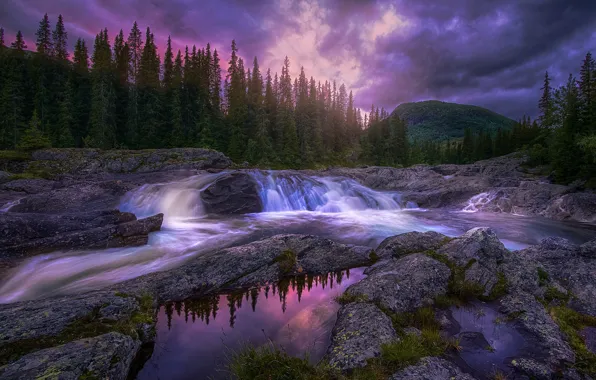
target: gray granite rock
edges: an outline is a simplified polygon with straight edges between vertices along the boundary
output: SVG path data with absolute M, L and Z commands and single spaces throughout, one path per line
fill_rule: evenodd
M 474 377 L 462 371 L 454 364 L 444 359 L 433 357 L 428 357 L 420 360 L 418 364 L 410 366 L 394 374 L 391 378 L 391 380 L 474 380 Z
M 408 254 L 438 249 L 450 239 L 444 235 L 433 231 L 428 232 L 410 232 L 387 238 L 379 245 L 375 251 L 379 258 L 384 258 L 392 256 L 398 258 Z
M 122 380 L 127 379 L 131 364 L 140 347 L 140 342 L 126 335 L 115 333 L 109 333 L 95 337 L 77 340 L 58 346 L 42 350 L 23 356 L 17 361 L 0 368 L 0 379 L 5 380 L 53 379 L 72 380 L 87 378 L 99 379 Z
M 382 345 L 398 339 L 390 318 L 374 305 L 369 303 L 351 303 L 343 306 L 338 313 L 338 318 L 332 333 L 331 343 L 328 349 L 326 357 L 332 367 L 343 370 L 366 366 L 368 359 L 380 356 Z

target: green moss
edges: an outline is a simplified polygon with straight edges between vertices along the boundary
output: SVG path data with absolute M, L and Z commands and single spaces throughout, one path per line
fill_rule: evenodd
M 539 282 L 539 286 L 544 286 L 551 281 L 549 275 L 543 268 L 539 267 L 537 269 L 538 278 Z
M 343 293 L 343 294 L 335 298 L 335 301 L 340 304 L 343 305 L 356 302 L 368 302 L 369 300 L 367 295 L 358 294 L 354 294 L 346 292 Z
M 130 296 L 127 293 L 121 292 L 118 291 L 117 293 L 116 291 L 114 295 L 118 297 L 124 298 L 128 298 Z
M 79 380 L 99 380 L 99 377 L 92 371 L 86 370 L 80 377 L 79 375 Z
M 480 296 L 479 299 L 486 301 L 492 301 L 500 298 L 506 295 L 508 290 L 508 283 L 504 273 L 502 272 L 498 272 L 497 277 L 497 281 L 491 290 L 490 294 L 487 296 Z
M 376 250 L 372 250 L 369 255 L 369 258 L 372 263 L 376 263 L 379 259 L 379 257 L 375 251 Z
M 44 336 L 31 339 L 25 339 L 4 345 L 0 349 L 0 366 L 16 360 L 22 356 L 34 351 L 57 346 L 65 344 L 69 342 L 81 339 L 94 337 L 111 332 L 117 332 L 139 339 L 138 329 L 140 324 L 153 324 L 155 320 L 155 316 L 153 306 L 153 298 L 149 295 L 145 295 L 136 298 L 139 304 L 139 310 L 132 314 L 130 318 L 114 322 L 112 321 L 105 321 L 100 318 L 100 307 L 95 308 L 91 313 L 73 322 L 67 326 L 56 336 Z
M 7 150 L 0 150 L 0 160 L 15 161 L 26 161 L 31 159 L 31 154 L 28 152 L 21 151 Z
M 49 179 L 53 178 L 53 175 L 48 171 L 43 169 L 35 168 L 30 168 L 25 172 L 11 175 L 8 180 L 29 179 Z
M 553 286 L 549 286 L 546 291 L 544 295 L 544 299 L 549 302 L 557 300 L 559 301 L 566 302 L 568 301 L 570 297 L 569 293 L 565 293 Z
M 297 263 L 297 258 L 295 253 L 291 250 L 285 250 L 278 256 L 273 260 L 278 264 L 281 274 L 288 274 L 293 271 Z
M 596 354 L 589 351 L 583 338 L 580 334 L 581 330 L 586 327 L 596 327 L 596 317 L 585 315 L 577 312 L 565 306 L 556 306 L 549 309 L 552 318 L 559 326 L 561 330 L 566 336 L 569 343 L 576 355 L 575 367 L 579 370 L 591 376 L 596 376 Z

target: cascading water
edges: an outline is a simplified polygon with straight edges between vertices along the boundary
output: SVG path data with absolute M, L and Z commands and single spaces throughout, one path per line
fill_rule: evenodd
M 124 196 L 119 207 L 123 211 L 133 212 L 140 218 L 164 212 L 165 217 L 161 231 L 151 234 L 148 245 L 139 247 L 85 251 L 58 252 L 33 257 L 11 271 L 0 284 L 0 304 L 97 289 L 149 273 L 173 268 L 196 256 L 227 246 L 250 241 L 281 233 L 316 234 L 339 242 L 376 246 L 386 237 L 406 232 L 434 230 L 451 236 L 458 235 L 470 228 L 485 225 L 495 228 L 502 238 L 510 238 L 516 248 L 538 242 L 526 240 L 549 235 L 573 238 L 574 231 L 564 231 L 559 225 L 535 225 L 531 219 L 494 219 L 507 217 L 464 213 L 443 213 L 439 211 L 411 212 L 415 204 L 402 204 L 399 193 L 375 191 L 347 178 L 310 176 L 283 171 L 250 172 L 257 185 L 264 209 L 261 213 L 232 216 L 205 215 L 200 196 L 200 192 L 226 173 L 204 174 L 169 183 L 145 185 Z M 466 211 L 473 212 L 490 201 L 492 195 L 484 193 L 472 198 Z
M 315 211 L 331 213 L 336 213 L 370 209 L 377 210 L 395 210 L 400 209 L 400 201 L 398 193 L 384 193 L 367 188 L 353 180 L 344 178 L 312 177 L 290 174 L 270 172 L 266 174 L 259 172 L 252 173 L 254 179 L 260 187 L 260 194 L 264 207 L 265 212 L 296 211 Z
M 463 208 L 462 212 L 474 213 L 480 210 L 485 206 L 492 202 L 496 198 L 496 194 L 493 192 L 485 192 L 474 196 L 468 200 L 468 204 Z

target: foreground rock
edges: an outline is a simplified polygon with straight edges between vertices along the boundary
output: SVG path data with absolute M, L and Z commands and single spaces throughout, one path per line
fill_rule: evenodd
M 346 290 L 347 294 L 356 298 L 364 299 L 379 304 L 384 308 L 396 313 L 408 312 L 433 303 L 433 299 L 446 293 L 451 272 L 446 265 L 421 253 L 416 253 L 397 259 L 392 258 L 388 260 L 379 262 L 366 270 L 367 277 L 358 283 L 351 286 Z
M 421 358 L 419 362 L 394 374 L 392 379 L 458 379 L 487 378 L 486 368 L 496 369 L 494 374 L 516 379 L 534 378 L 547 380 L 553 378 L 588 379 L 592 377 L 596 355 L 589 353 L 593 343 L 590 334 L 596 323 L 593 318 L 596 308 L 596 240 L 579 246 L 562 239 L 546 239 L 538 245 L 516 252 L 508 252 L 490 228 L 475 228 L 454 239 L 433 233 L 409 233 L 386 239 L 377 250 L 381 260 L 365 271 L 368 277 L 348 288 L 342 299 L 347 305 L 342 306 L 333 334 L 329 357 L 339 368 L 346 369 L 361 366 L 368 359 L 380 354 L 376 328 L 362 326 L 362 321 L 371 321 L 370 325 L 384 326 L 382 322 L 359 310 L 366 307 L 386 313 L 394 321 L 398 337 L 393 339 L 394 347 L 399 347 L 399 341 L 407 334 L 414 334 L 424 344 L 424 333 L 412 327 L 430 323 L 415 318 L 428 318 L 428 308 L 423 313 L 423 317 L 416 317 L 416 309 L 432 305 L 435 318 L 427 334 L 438 327 L 443 340 L 459 339 L 459 351 L 452 350 L 444 358 Z M 472 311 L 458 312 L 455 306 L 467 303 Z M 481 320 L 488 311 L 491 320 Z M 333 357 L 335 347 L 342 356 Z M 464 331 L 462 327 L 482 326 Z M 389 359 L 381 357 L 380 363 Z
M 149 233 L 160 230 L 163 219 L 163 213 L 148 218 L 137 220 L 134 214 L 111 210 L 105 211 L 60 215 L 25 213 L 0 213 L 0 258 L 19 258 L 31 255 L 60 250 L 111 248 L 129 246 L 138 246 L 147 244 Z
M 126 335 L 115 333 L 109 333 L 100 336 L 78 340 L 59 346 L 42 350 L 26 355 L 15 362 L 0 368 L 0 379 L 17 379 L 21 380 L 32 379 L 83 379 L 87 378 L 100 379 L 123 380 L 127 379 L 129 369 L 140 347 L 140 342 Z
M 428 380 L 474 380 L 475 378 L 468 374 L 463 372 L 454 364 L 446 360 L 433 357 L 428 357 L 420 360 L 418 364 L 408 367 L 403 370 L 396 373 L 391 377 L 391 380 L 417 380 L 421 379 Z
M 386 344 L 397 339 L 397 335 L 392 325 L 392 320 L 373 304 L 363 303 L 352 303 L 340 308 L 337 321 L 333 330 L 331 344 L 327 352 L 327 358 L 331 366 L 338 369 L 345 370 L 366 366 L 368 359 L 380 356 L 382 344 Z

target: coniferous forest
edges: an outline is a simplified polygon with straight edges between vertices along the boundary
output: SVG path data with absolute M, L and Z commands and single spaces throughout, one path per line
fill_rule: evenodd
M 106 149 L 136 149 L 182 147 L 204 147 L 222 151 L 236 161 L 264 166 L 297 168 L 333 164 L 352 165 L 357 164 L 405 166 L 421 163 L 468 163 L 523 150 L 530 155 L 530 164 L 546 166 L 552 170 L 554 180 L 563 183 L 596 178 L 596 65 L 590 53 L 585 56 L 577 79 L 571 74 L 563 86 L 555 89 L 547 72 L 539 103 L 540 115 L 537 121 L 524 117 L 510 130 L 474 134 L 467 129 L 463 139 L 451 141 L 413 141 L 409 138 L 406 122 L 373 105 L 368 113 L 356 108 L 354 98 L 345 85 L 308 78 L 303 68 L 297 79 L 290 76 L 290 60 L 286 57 L 280 73 L 260 69 L 257 57 L 250 64 L 239 57 L 239 46 L 232 40 L 230 57 L 223 58 L 209 45 L 174 51 L 169 38 L 162 58 L 158 53 L 157 42 L 149 27 L 144 33 L 135 22 L 128 34 L 121 30 L 113 39 L 106 28 L 97 34 L 93 47 L 79 38 L 72 47 L 61 15 L 53 26 L 47 15 L 40 21 L 35 42 L 25 41 L 20 31 L 11 43 L 0 27 L 0 149 L 31 150 L 46 147 L 90 147 Z M 223 74 L 220 63 L 225 59 L 229 69 Z

